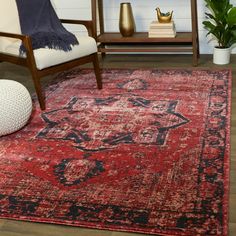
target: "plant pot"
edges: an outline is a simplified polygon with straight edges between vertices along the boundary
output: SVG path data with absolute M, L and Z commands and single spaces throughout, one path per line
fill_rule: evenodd
M 219 48 L 215 47 L 214 49 L 213 58 L 213 63 L 215 64 L 222 65 L 229 64 L 230 60 L 231 49 L 229 48 Z

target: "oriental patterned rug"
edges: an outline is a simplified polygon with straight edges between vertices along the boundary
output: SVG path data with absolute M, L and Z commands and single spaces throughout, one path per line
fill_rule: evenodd
M 36 100 L 31 120 L 28 125 L 16 133 L 0 138 L 0 217 L 4 218 L 78 226 L 92 228 L 162 235 L 194 236 L 203 235 L 226 236 L 228 220 L 229 167 L 231 88 L 231 72 L 227 70 L 173 70 L 145 69 L 141 70 L 123 69 L 103 70 L 103 90 L 97 90 L 93 70 L 85 69 L 61 74 L 46 90 L 47 109 L 42 112 Z

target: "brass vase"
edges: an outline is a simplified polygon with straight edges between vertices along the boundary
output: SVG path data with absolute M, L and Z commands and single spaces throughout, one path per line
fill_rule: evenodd
M 130 3 L 126 2 L 127 3 L 121 3 L 120 6 L 120 11 L 119 26 L 120 34 L 121 32 L 122 36 L 127 37 L 132 36 L 135 31 L 135 23 L 132 11 L 132 8 Z

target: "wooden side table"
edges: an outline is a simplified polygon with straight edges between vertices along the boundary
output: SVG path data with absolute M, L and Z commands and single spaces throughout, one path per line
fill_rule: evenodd
M 177 32 L 176 37 L 174 38 L 148 38 L 148 32 L 138 32 L 134 33 L 131 37 L 124 37 L 118 32 L 105 32 L 104 28 L 103 5 L 103 0 L 91 0 L 92 12 L 92 17 L 94 25 L 96 39 L 99 44 L 98 51 L 103 54 L 107 52 L 171 52 L 192 52 L 192 62 L 193 66 L 197 66 L 198 62 L 199 54 L 199 38 L 198 33 L 197 10 L 197 0 L 191 0 L 191 20 L 192 30 L 189 32 Z M 99 26 L 99 32 L 101 33 L 97 34 L 97 26 Z M 97 10 L 98 12 L 98 19 L 97 16 Z M 96 23 L 99 21 L 99 24 Z

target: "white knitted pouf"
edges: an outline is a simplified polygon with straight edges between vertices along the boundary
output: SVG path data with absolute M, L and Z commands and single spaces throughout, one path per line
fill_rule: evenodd
M 4 80 L 0 79 L 0 136 L 12 133 L 22 128 L 28 121 L 32 111 L 32 100 L 30 95 L 27 89 L 23 85 L 18 82 L 10 80 Z

